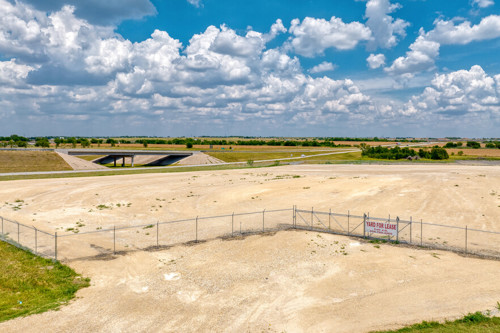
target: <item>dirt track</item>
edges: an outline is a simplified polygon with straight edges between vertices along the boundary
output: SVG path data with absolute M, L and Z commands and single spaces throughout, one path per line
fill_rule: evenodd
M 130 253 L 110 261 L 74 261 L 71 265 L 92 279 L 92 286 L 79 293 L 80 298 L 58 312 L 51 312 L 0 324 L 1 331 L 39 331 L 41 326 L 60 331 L 255 331 L 267 329 L 280 332 L 321 331 L 355 332 L 391 327 L 423 320 L 453 318 L 471 311 L 490 309 L 500 300 L 500 288 L 498 284 L 499 262 L 466 258 L 447 252 L 406 249 L 383 245 L 378 248 L 346 237 L 289 231 L 271 237 L 253 236 L 243 240 L 224 241 L 216 240 L 194 246 L 178 246 L 164 251 Z M 374 216 L 398 215 L 403 217 L 414 216 L 429 221 L 499 231 L 498 218 L 500 210 L 500 170 L 495 167 L 436 165 L 355 166 L 349 165 L 300 165 L 275 168 L 210 172 L 2 182 L 0 193 L 0 214 L 52 231 L 74 227 L 76 220 L 84 221 L 80 231 L 91 230 L 112 223 L 145 223 L 168 219 L 242 211 L 289 207 L 295 204 L 305 208 L 328 209 L 359 214 L 368 211 Z M 12 204 L 15 199 L 25 200 L 20 210 L 14 211 Z M 112 207 L 100 210 L 99 205 Z

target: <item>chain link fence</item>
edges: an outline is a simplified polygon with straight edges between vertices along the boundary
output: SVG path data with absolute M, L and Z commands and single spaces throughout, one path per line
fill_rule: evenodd
M 244 213 L 233 213 L 215 216 L 202 216 L 185 219 L 127 226 L 121 225 L 91 231 L 52 233 L 2 217 L 0 239 L 41 256 L 57 260 L 70 260 L 112 255 L 129 251 L 168 247 L 178 244 L 194 243 L 219 238 L 226 238 L 289 229 L 311 230 L 349 236 L 390 241 L 426 247 L 491 257 L 500 259 L 500 232 L 429 223 L 412 219 L 406 220 L 389 216 L 387 218 L 371 217 L 369 213 L 361 215 L 346 214 L 332 210 L 324 211 L 298 209 L 295 205 L 294 208 L 256 211 Z M 373 228 L 380 225 L 381 229 Z
M 384 241 L 390 241 L 413 245 L 430 248 L 439 249 L 500 259 L 500 232 L 463 227 L 439 224 L 425 222 L 411 218 L 407 220 L 389 216 L 387 218 L 371 217 L 369 213 L 361 215 L 344 214 L 330 210 L 328 212 L 316 211 L 312 208 L 307 210 L 294 208 L 294 228 L 326 232 L 349 236 L 362 237 Z M 393 235 L 373 232 L 368 231 L 368 222 L 373 222 L 392 225 L 395 231 Z

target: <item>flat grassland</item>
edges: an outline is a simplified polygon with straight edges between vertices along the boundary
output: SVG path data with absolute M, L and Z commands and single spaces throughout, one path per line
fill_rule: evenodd
M 54 171 L 73 170 L 56 152 L 36 151 L 0 151 L 0 173 L 17 172 L 44 171 Z
M 359 239 L 307 231 L 283 231 L 275 234 L 251 236 L 230 240 L 213 240 L 194 245 L 179 245 L 159 251 L 132 251 L 111 260 L 71 260 L 70 266 L 91 279 L 92 286 L 78 292 L 80 298 L 60 310 L 17 319 L 0 324 L 0 331 L 36 331 L 48 327 L 56 331 L 210 331 L 365 332 L 378 329 L 391 329 L 424 320 L 454 319 L 478 310 L 493 309 L 500 298 L 498 279 L 500 262 L 465 257 L 449 252 L 370 243 Z M 61 235 L 110 227 L 194 217 L 277 208 L 291 208 L 294 203 L 301 208 L 359 214 L 369 211 L 371 216 L 409 216 L 431 222 L 500 232 L 500 170 L 495 167 L 440 164 L 412 165 L 294 165 L 270 168 L 209 171 L 190 173 L 131 175 L 119 176 L 10 181 L 2 183 L 0 194 L 0 214 Z M 469 234 L 471 246 L 488 240 Z M 152 228 L 137 233 L 143 237 Z M 425 237 L 434 237 L 429 228 Z M 72 249 L 68 242 L 65 251 Z

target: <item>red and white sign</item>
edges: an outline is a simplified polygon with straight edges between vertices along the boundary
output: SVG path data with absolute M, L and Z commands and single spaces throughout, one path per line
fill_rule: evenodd
M 391 223 L 374 221 L 366 220 L 365 225 L 365 232 L 368 233 L 372 233 L 385 235 L 397 237 L 398 232 L 397 228 L 397 224 Z

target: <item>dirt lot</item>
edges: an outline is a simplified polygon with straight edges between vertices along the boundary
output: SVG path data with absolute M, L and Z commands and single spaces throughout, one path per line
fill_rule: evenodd
M 453 318 L 471 311 L 492 309 L 500 298 L 498 279 L 500 262 L 467 258 L 448 252 L 421 250 L 365 243 L 345 237 L 307 232 L 287 231 L 268 236 L 254 236 L 232 241 L 215 240 L 193 246 L 179 246 L 156 252 L 131 252 L 108 261 L 90 260 L 71 261 L 70 265 L 92 279 L 92 286 L 78 293 L 80 298 L 58 312 L 51 312 L 0 324 L 1 331 L 38 331 L 45 326 L 57 331 L 284 331 L 288 332 L 319 331 L 355 332 L 394 327 L 423 320 Z M 499 231 L 498 218 L 500 211 L 500 171 L 497 167 L 444 165 L 299 165 L 273 168 L 170 174 L 153 174 L 86 178 L 33 180 L 2 182 L 0 192 L 0 214 L 50 231 L 69 232 L 65 230 L 80 222 L 80 233 L 115 224 L 153 223 L 160 220 L 277 208 L 290 208 L 294 203 L 300 207 L 360 214 L 369 211 L 372 216 L 398 215 L 406 218 L 411 215 L 432 222 Z

